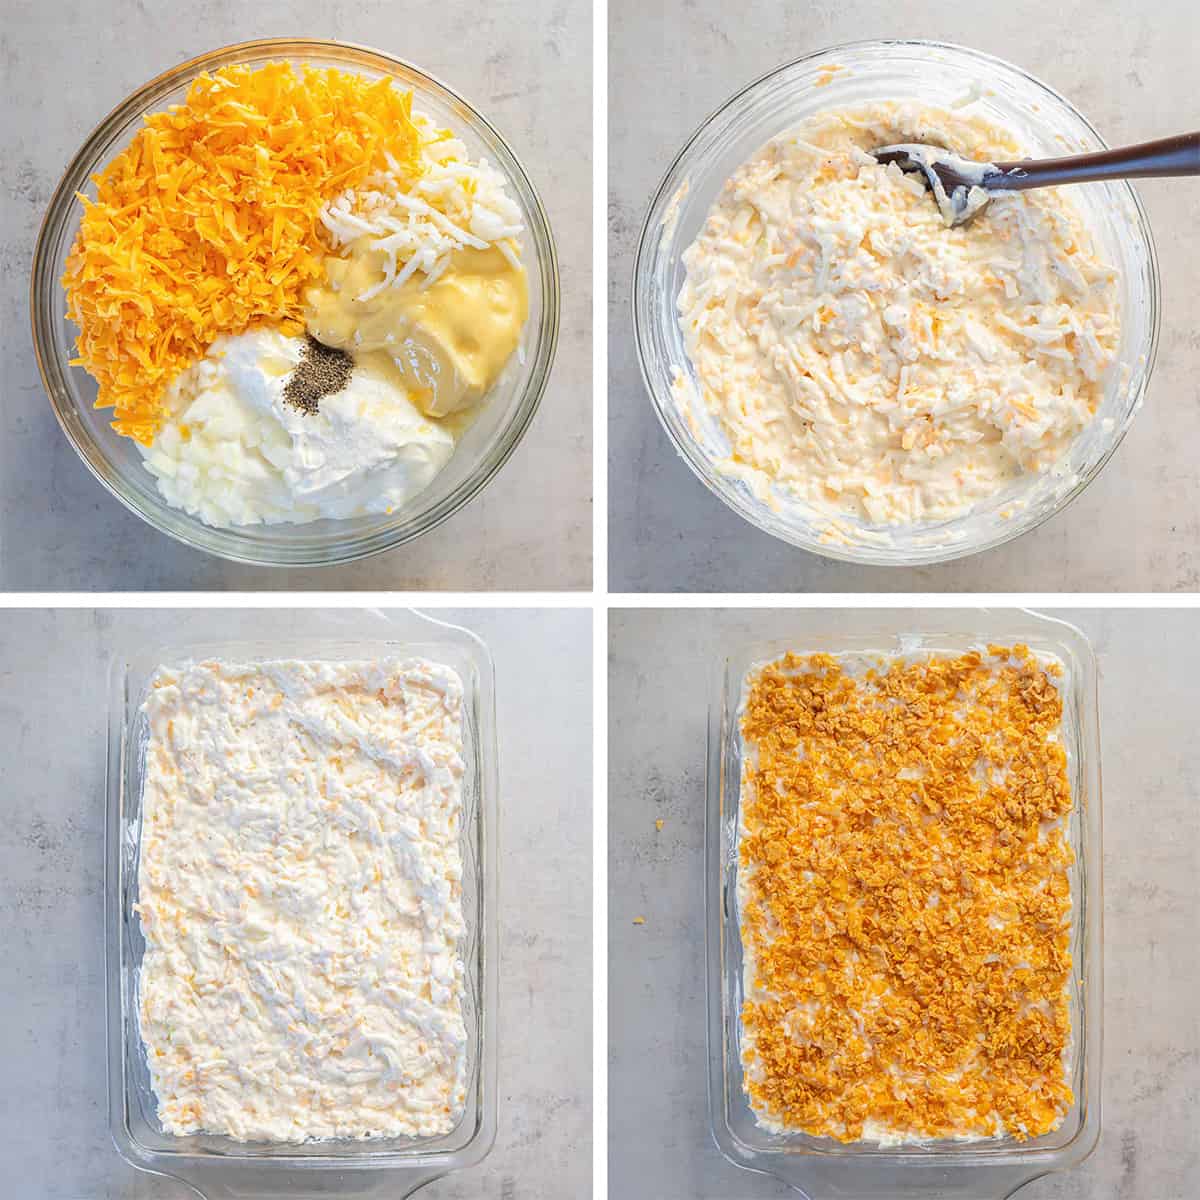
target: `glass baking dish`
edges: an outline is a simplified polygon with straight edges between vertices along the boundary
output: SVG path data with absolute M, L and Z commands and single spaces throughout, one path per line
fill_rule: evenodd
M 378 636 L 287 637 L 276 640 L 180 641 L 116 654 L 110 663 L 105 880 L 105 903 L 109 1122 L 117 1151 L 135 1167 L 185 1180 L 207 1197 L 288 1195 L 373 1196 L 386 1187 L 389 1196 L 404 1197 L 449 1171 L 479 1162 L 490 1150 L 496 1131 L 497 1045 L 497 807 L 498 771 L 492 659 L 484 643 L 469 631 L 411 612 L 363 615 L 362 627 L 384 624 Z M 299 1144 L 245 1143 L 208 1133 L 180 1136 L 164 1132 L 158 1118 L 137 1017 L 136 988 L 145 943 L 136 913 L 142 779 L 147 735 L 146 720 L 140 709 L 157 666 L 210 656 L 245 661 L 290 658 L 336 661 L 398 656 L 424 656 L 456 671 L 463 684 L 465 761 L 462 835 L 464 916 L 467 930 L 462 947 L 467 982 L 464 1010 L 468 1035 L 468 1083 L 466 1109 L 454 1131 L 439 1137 L 317 1141 Z
M 816 1200 L 888 1198 L 997 1200 L 1035 1177 L 1080 1163 L 1096 1145 L 1100 1128 L 1101 1016 L 1102 1012 L 1101 793 L 1096 661 L 1085 635 L 1067 623 L 1023 610 L 884 610 L 861 614 L 853 635 L 839 631 L 841 614 L 830 609 L 824 630 L 813 634 L 814 611 L 794 638 L 723 646 L 710 685 L 706 826 L 706 898 L 709 1095 L 712 1132 L 719 1149 L 733 1164 L 771 1175 Z M 743 679 L 750 667 L 788 652 L 914 654 L 926 651 L 958 653 L 988 643 L 1025 643 L 1035 652 L 1055 656 L 1063 662 L 1064 731 L 1073 804 L 1067 828 L 1078 859 L 1071 872 L 1073 973 L 1070 982 L 1072 1033 L 1070 1072 L 1076 1101 L 1056 1131 L 1022 1143 L 1009 1138 L 971 1142 L 946 1140 L 885 1147 L 866 1142 L 848 1144 L 802 1134 L 773 1134 L 758 1126 L 743 1089 L 739 1043 L 742 984 L 742 957 L 737 906 L 737 844 L 742 748 L 738 717 Z

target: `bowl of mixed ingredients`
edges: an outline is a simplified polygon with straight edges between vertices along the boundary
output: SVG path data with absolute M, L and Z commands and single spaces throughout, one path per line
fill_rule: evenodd
M 270 40 L 231 46 L 187 62 L 147 84 L 106 118 L 75 156 L 52 200 L 35 252 L 31 306 L 39 368 L 59 422 L 86 464 L 112 493 L 151 525 L 191 545 L 236 561 L 294 566 L 349 561 L 402 544 L 438 524 L 474 496 L 505 462 L 531 421 L 547 381 L 557 339 L 560 288 L 552 234 L 538 195 L 514 153 L 488 121 L 450 88 L 410 65 L 373 50 L 324 41 Z
M 1041 523 L 1080 493 L 1115 451 L 1143 397 L 1153 365 L 1158 331 L 1158 270 L 1147 219 L 1133 189 L 1125 182 L 1007 194 L 965 226 L 950 228 L 919 179 L 875 160 L 870 151 L 895 142 L 926 142 L 978 161 L 1047 157 L 1104 148 L 1097 131 L 1062 96 L 1013 65 L 959 46 L 907 41 L 862 43 L 826 50 L 783 67 L 746 87 L 701 127 L 671 165 L 650 207 L 635 264 L 634 319 L 640 363 L 656 412 L 685 462 L 722 501 L 766 532 L 825 556 L 866 563 L 912 565 L 949 560 L 1002 544 Z

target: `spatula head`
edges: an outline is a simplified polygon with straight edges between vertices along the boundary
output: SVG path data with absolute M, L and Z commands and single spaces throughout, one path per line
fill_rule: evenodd
M 990 199 L 985 182 L 988 175 L 996 170 L 993 164 L 974 162 L 963 158 L 944 148 L 926 144 L 912 143 L 884 146 L 872 151 L 873 157 L 883 165 L 895 164 L 904 172 L 920 175 L 932 196 L 946 224 L 952 227 L 966 224 L 984 208 Z

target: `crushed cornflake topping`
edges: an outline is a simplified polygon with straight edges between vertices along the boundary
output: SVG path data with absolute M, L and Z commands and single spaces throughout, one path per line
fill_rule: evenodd
M 520 207 L 507 191 L 505 176 L 484 159 L 472 162 L 468 148 L 448 130 L 436 128 L 429 119 L 419 114 L 413 117 L 419 132 L 422 174 L 412 181 L 403 165 L 389 162 L 385 171 L 372 174 L 357 188 L 347 189 L 323 207 L 319 218 L 334 249 L 339 251 L 365 236 L 384 259 L 384 279 L 356 298 L 365 302 L 389 287 L 399 287 L 419 271 L 430 284 L 446 270 L 455 251 L 468 248 L 482 250 L 495 245 L 515 266 L 519 265 L 519 240 L 524 228 Z
M 317 221 L 322 204 L 382 170 L 398 173 L 419 171 L 419 139 L 411 114 L 411 95 L 383 80 L 327 69 L 296 70 L 284 61 L 258 67 L 232 66 L 196 78 L 183 104 L 148 116 L 132 143 L 95 179 L 96 201 L 80 196 L 86 211 L 64 275 L 69 317 L 80 326 L 75 363 L 83 366 L 99 381 L 98 407 L 116 408 L 115 430 L 149 445 L 161 422 L 163 390 L 186 367 L 199 360 L 218 335 L 241 333 L 257 320 L 274 322 L 293 334 L 302 331 L 303 291 L 320 280 L 322 254 Z
M 824 655 L 788 655 L 749 674 L 741 725 L 744 742 L 739 891 L 747 994 L 742 1013 L 742 1056 L 748 1097 L 758 1120 L 767 1127 L 848 1141 L 1009 1136 L 1022 1141 L 1057 1128 L 1074 1099 L 1066 1076 L 1071 1027 L 1068 996 L 1072 850 L 1064 824 L 1071 808 L 1057 663 L 1041 661 L 1022 645 L 920 660 L 876 659 L 869 666 Z

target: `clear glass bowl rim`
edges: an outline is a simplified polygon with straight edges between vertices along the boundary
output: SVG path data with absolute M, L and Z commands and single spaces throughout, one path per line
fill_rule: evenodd
M 498 1042 L 498 755 L 493 662 L 487 644 L 472 631 L 415 611 L 387 613 L 397 627 L 368 637 L 347 636 L 343 631 L 281 638 L 182 638 L 110 654 L 108 676 L 108 732 L 105 837 L 105 966 L 109 1128 L 116 1149 L 133 1167 L 221 1185 L 236 1181 L 239 1171 L 270 1172 L 374 1171 L 405 1172 L 422 1182 L 482 1160 L 493 1146 L 497 1128 Z M 466 737 L 472 738 L 477 792 L 475 842 L 478 875 L 476 953 L 467 970 L 477 972 L 478 1012 L 477 1045 L 472 1049 L 476 1097 L 474 1126 L 459 1146 L 431 1147 L 437 1139 L 412 1139 L 410 1147 L 382 1149 L 373 1140 L 310 1144 L 342 1148 L 341 1154 L 289 1153 L 288 1146 L 248 1142 L 232 1152 L 157 1149 L 138 1140 L 130 1124 L 131 1082 L 126 1076 L 127 1047 L 141 1044 L 135 1013 L 125 1012 L 123 970 L 132 969 L 125 931 L 128 918 L 125 829 L 128 805 L 127 790 L 136 771 L 132 758 L 137 709 L 152 665 L 212 657 L 258 662 L 290 656 L 318 660 L 370 659 L 413 653 L 451 664 L 462 680 Z
M 268 38 L 235 43 L 197 55 L 157 75 L 121 102 L 94 128 L 71 159 L 52 196 L 39 229 L 33 257 L 29 301 L 35 355 L 43 385 L 61 429 L 94 477 L 122 504 L 159 531 L 195 549 L 230 561 L 256 565 L 298 567 L 347 563 L 396 548 L 436 527 L 475 497 L 508 460 L 529 427 L 546 388 L 556 352 L 561 316 L 560 278 L 557 251 L 549 219 L 537 189 L 509 143 L 479 110 L 448 84 L 406 60 L 371 47 L 330 39 L 308 38 Z M 72 426 L 75 404 L 66 381 L 66 366 L 54 352 L 52 325 L 62 300 L 62 287 L 53 273 L 53 243 L 74 221 L 75 196 L 100 164 L 100 156 L 116 132 L 133 117 L 205 70 L 274 56 L 298 58 L 318 54 L 340 59 L 346 63 L 394 74 L 397 69 L 412 76 L 446 103 L 460 107 L 494 144 L 506 170 L 520 186 L 531 216 L 529 232 L 542 285 L 542 321 L 531 347 L 534 360 L 528 381 L 508 421 L 483 456 L 475 472 L 410 529 L 396 525 L 340 539 L 333 533 L 316 547 L 301 546 L 274 554 L 245 540 L 235 528 L 215 528 L 163 503 L 162 511 L 145 507 L 123 488 L 118 472 L 110 470 L 102 452 L 83 444 Z
M 941 51 L 975 60 L 981 68 L 999 67 L 1017 74 L 1071 113 L 1096 140 L 1101 149 L 1108 145 L 1088 119 L 1060 92 L 1014 63 L 967 46 L 938 40 L 910 39 L 866 39 L 824 47 L 781 64 L 742 86 L 697 126 L 670 163 L 653 194 L 638 239 L 631 284 L 633 332 L 640 372 L 654 411 L 675 450 L 705 487 L 733 512 L 767 534 L 822 557 L 866 565 L 917 566 L 946 562 L 997 548 L 1034 529 L 1060 513 L 1083 492 L 1116 452 L 1141 404 L 1155 366 L 1160 329 L 1161 283 L 1157 254 L 1147 213 L 1135 189 L 1128 181 L 1119 185 L 1137 216 L 1138 233 L 1144 238 L 1149 265 L 1150 290 L 1147 299 L 1151 334 L 1125 416 L 1104 451 L 1059 500 L 1025 525 L 1016 524 L 977 544 L 954 544 L 913 553 L 901 561 L 878 557 L 869 546 L 850 547 L 828 544 L 764 523 L 759 512 L 736 490 L 724 486 L 713 468 L 688 440 L 681 438 L 666 414 L 673 402 L 669 385 L 656 369 L 649 327 L 656 318 L 652 306 L 641 297 L 648 290 L 649 264 L 654 255 L 664 216 L 702 137 L 737 106 L 783 74 L 814 60 L 882 50 L 912 48 Z
M 770 1174 L 794 1187 L 817 1186 L 821 1176 L 832 1180 L 838 1172 L 854 1173 L 834 1195 L 888 1197 L 904 1195 L 899 1180 L 929 1167 L 946 1171 L 937 1181 L 946 1196 L 958 1195 L 960 1183 L 971 1197 L 1006 1195 L 1035 1176 L 1080 1163 L 1096 1147 L 1101 1125 L 1103 1014 L 1103 868 L 1101 750 L 1097 691 L 1098 669 L 1091 642 L 1078 628 L 1060 618 L 1022 609 L 943 609 L 931 611 L 875 610 L 869 631 L 840 629 L 834 619 L 824 628 L 803 625 L 794 637 L 728 638 L 717 647 L 710 671 L 708 704 L 705 833 L 705 906 L 708 1087 L 711 1135 L 721 1153 L 734 1165 Z M 725 842 L 730 796 L 740 795 L 740 779 L 727 774 L 739 736 L 736 713 L 740 695 L 730 693 L 735 666 L 740 672 L 753 661 L 790 649 L 799 653 L 873 650 L 901 652 L 914 636 L 931 649 L 958 649 L 960 641 L 1025 643 L 1063 658 L 1070 674 L 1064 712 L 1075 705 L 1073 734 L 1077 758 L 1072 769 L 1080 855 L 1075 972 L 1079 980 L 1074 1014 L 1079 1023 L 1076 1045 L 1078 1073 L 1084 1094 L 1077 1096 L 1078 1124 L 1064 1144 L 1037 1146 L 1006 1140 L 997 1143 L 936 1143 L 888 1148 L 867 1144 L 846 1146 L 798 1137 L 793 1144 L 766 1149 L 743 1142 L 727 1120 L 726 1093 L 737 1085 L 726 1064 L 740 1052 L 731 1042 L 726 997 L 737 994 L 732 961 L 725 944 L 739 937 L 735 916 L 727 916 L 727 883 L 732 867 Z M 748 1103 L 741 1093 L 732 1102 L 748 1112 Z M 864 1175 L 878 1169 L 878 1180 Z

